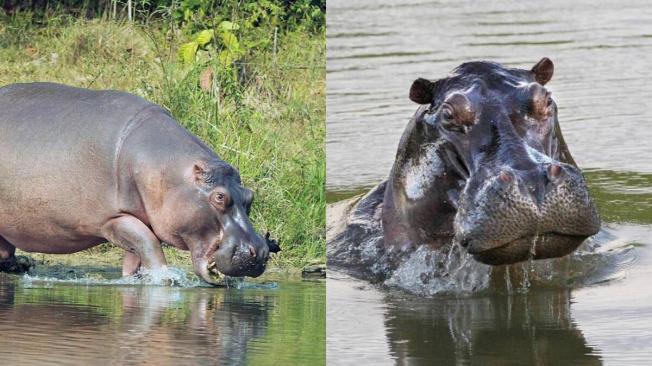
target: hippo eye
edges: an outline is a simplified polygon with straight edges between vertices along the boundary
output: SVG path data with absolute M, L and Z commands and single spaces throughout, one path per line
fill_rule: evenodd
M 442 110 L 441 115 L 444 120 L 449 121 L 453 119 L 453 111 L 451 107 L 446 105 L 442 108 Z
M 229 197 L 225 192 L 219 191 L 215 191 L 211 196 L 211 203 L 217 208 L 221 210 L 223 210 L 227 208 L 229 204 Z

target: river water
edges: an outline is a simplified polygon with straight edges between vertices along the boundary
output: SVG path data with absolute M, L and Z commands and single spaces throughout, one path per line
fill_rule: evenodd
M 0 359 L 4 365 L 256 365 L 325 364 L 325 284 L 323 280 L 304 281 L 295 276 L 266 274 L 263 280 L 234 282 L 229 288 L 203 287 L 199 281 L 182 279 L 176 286 L 146 285 L 137 280 L 122 280 L 117 270 L 83 267 L 83 275 L 70 276 L 63 274 L 51 275 L 40 273 L 24 276 L 0 274 Z
M 330 203 L 368 190 L 387 176 L 392 164 L 400 135 L 416 107 L 407 97 L 409 87 L 416 77 L 441 78 L 462 62 L 479 59 L 497 61 L 513 67 L 531 68 L 544 55 L 555 62 L 555 75 L 548 85 L 558 105 L 560 125 L 574 158 L 583 170 L 604 222 L 603 229 L 590 243 L 592 249 L 556 262 L 554 271 L 544 262 L 531 266 L 527 263 L 496 269 L 486 269 L 495 279 L 483 291 L 416 296 L 371 285 L 333 272 L 327 284 L 327 363 L 335 365 L 526 364 L 600 364 L 647 365 L 652 354 L 652 299 L 649 282 L 652 271 L 652 111 L 648 106 L 652 93 L 652 10 L 645 1 L 556 1 L 540 2 L 414 1 L 357 1 L 329 0 L 327 32 L 327 190 Z

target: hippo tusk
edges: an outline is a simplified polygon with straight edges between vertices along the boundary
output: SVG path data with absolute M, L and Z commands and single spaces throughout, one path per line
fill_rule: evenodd
M 216 263 L 217 262 L 213 261 L 208 264 L 207 268 L 211 274 L 216 275 L 218 278 L 221 274 L 217 268 Z
M 209 275 L 210 275 L 215 278 L 219 279 L 221 276 L 222 275 L 216 267 L 212 267 L 210 268 L 209 269 Z
M 277 253 L 281 251 L 281 249 L 277 240 L 270 239 L 270 234 L 268 231 L 265 236 L 265 239 L 269 249 L 270 254 L 271 253 Z

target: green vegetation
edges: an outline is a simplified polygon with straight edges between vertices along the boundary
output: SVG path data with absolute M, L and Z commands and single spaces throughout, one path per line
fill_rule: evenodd
M 126 19 L 122 1 L 114 18 L 110 1 L 86 1 L 75 7 L 13 9 L 9 12 L 0 11 L 0 85 L 17 82 L 52 81 L 82 87 L 129 91 L 168 108 L 176 119 L 213 148 L 219 156 L 239 169 L 245 185 L 254 190 L 256 196 L 252 212 L 252 220 L 259 230 L 272 232 L 272 236 L 279 239 L 283 250 L 272 262 L 277 265 L 300 266 L 313 261 L 325 261 L 325 157 L 324 146 L 325 124 L 325 39 L 323 3 L 270 1 L 226 2 L 198 1 L 153 2 L 135 1 L 134 22 Z M 109 254 L 119 260 L 119 252 L 111 246 L 101 246 L 88 254 Z M 182 253 L 165 250 L 172 261 L 188 258 Z

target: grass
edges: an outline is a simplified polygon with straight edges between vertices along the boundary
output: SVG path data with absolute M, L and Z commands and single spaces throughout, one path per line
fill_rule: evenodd
M 147 26 L 103 19 L 86 20 L 52 15 L 37 25 L 28 12 L 9 16 L 0 14 L 0 86 L 16 82 L 50 81 L 97 89 L 113 89 L 131 92 L 168 108 L 178 121 L 214 149 L 219 156 L 240 170 L 244 184 L 256 192 L 251 220 L 261 232 L 267 231 L 280 240 L 283 251 L 274 257 L 272 265 L 298 267 L 313 262 L 325 262 L 325 157 L 324 146 L 325 124 L 325 34 L 297 30 L 280 32 L 276 57 L 271 47 L 248 52 L 237 69 L 236 85 L 227 85 L 218 64 L 208 59 L 189 66 L 181 64 L 177 58 L 177 47 L 188 40 L 179 32 L 170 32 L 162 23 L 150 22 Z M 199 77 L 209 68 L 216 76 L 210 91 L 200 88 Z M 109 253 L 119 260 L 119 249 L 104 244 L 87 254 Z M 165 250 L 170 262 L 187 261 L 187 254 L 172 250 Z

